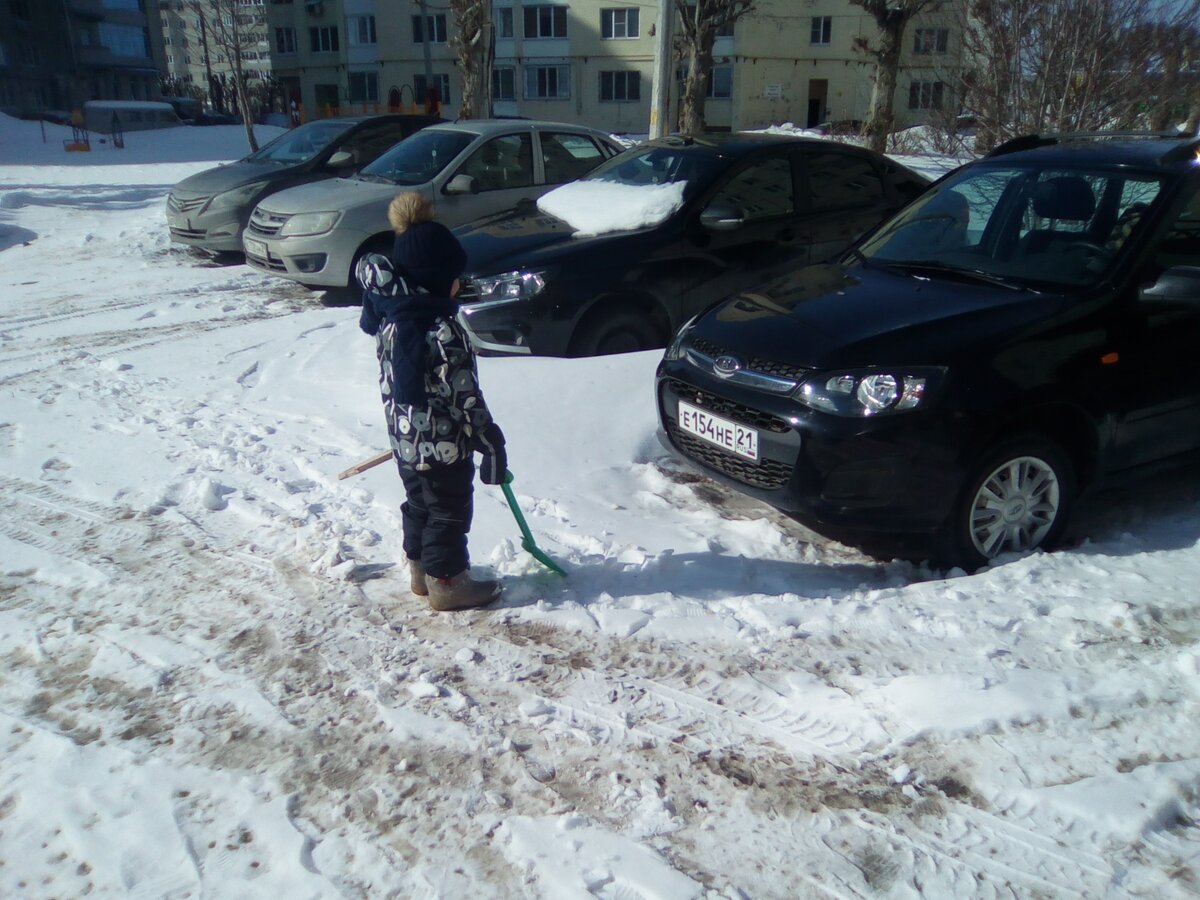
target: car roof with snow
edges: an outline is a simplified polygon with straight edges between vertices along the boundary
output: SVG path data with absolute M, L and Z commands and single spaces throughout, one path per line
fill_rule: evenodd
M 738 157 L 760 150 L 767 146 L 807 144 L 815 148 L 828 148 L 832 144 L 828 140 L 797 135 L 760 132 L 733 132 L 729 133 L 713 133 L 696 136 L 670 135 L 643 143 L 637 146 L 668 148 L 694 147 L 701 152 L 707 150 L 721 157 Z M 865 155 L 870 155 L 870 151 L 853 145 L 837 143 L 838 151 L 860 152 Z
M 1003 160 L 1004 164 L 1022 164 L 1032 162 L 1042 165 L 1122 165 L 1140 168 L 1180 172 L 1195 166 L 1200 155 L 1200 136 L 1193 135 L 1147 134 L 1121 132 L 1047 135 L 1026 135 L 1004 142 L 985 157 L 985 161 Z

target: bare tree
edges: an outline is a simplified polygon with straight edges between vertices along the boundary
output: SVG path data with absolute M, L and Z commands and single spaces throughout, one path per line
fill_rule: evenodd
M 246 6 L 238 0 L 189 0 L 189 6 L 199 21 L 202 32 L 206 32 L 218 52 L 218 61 L 225 61 L 230 66 L 227 78 L 242 118 L 251 152 L 259 150 L 253 127 L 254 114 L 248 83 L 250 74 L 243 63 L 247 53 L 256 52 L 257 44 L 264 36 L 254 30 L 256 19 L 252 6 Z
M 1029 133 L 1172 126 L 1183 120 L 1197 101 L 1200 0 L 1179 0 L 1170 4 L 1156 0 L 967 0 L 958 11 L 965 58 L 970 61 L 958 86 L 964 111 L 974 116 L 978 122 L 977 150 L 985 150 L 1008 138 Z
M 675 6 L 680 16 L 682 26 L 679 36 L 680 55 L 686 62 L 686 75 L 680 103 L 679 130 L 685 134 L 701 134 L 705 128 L 704 110 L 706 96 L 713 66 L 713 46 L 718 33 L 754 9 L 755 0 L 675 0 Z
M 462 78 L 462 100 L 459 114 L 464 118 L 474 119 L 488 117 L 491 108 L 490 77 L 494 59 L 493 24 L 491 18 L 489 0 L 450 0 L 449 7 L 453 18 L 455 34 L 449 42 L 457 56 Z
M 859 6 L 873 18 L 879 32 L 877 40 L 873 43 L 863 38 L 857 38 L 854 48 L 876 60 L 870 107 L 863 133 L 872 149 L 881 152 L 885 151 L 888 135 L 894 130 L 894 102 L 906 30 L 912 19 L 922 13 L 937 11 L 942 5 L 943 0 L 850 0 L 853 4 Z

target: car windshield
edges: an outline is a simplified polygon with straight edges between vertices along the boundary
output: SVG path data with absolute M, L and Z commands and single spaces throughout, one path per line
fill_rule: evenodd
M 684 198 L 689 198 L 712 179 L 722 168 L 717 157 L 691 149 L 665 147 L 631 148 L 603 164 L 580 180 L 588 182 L 607 182 L 633 186 L 685 183 Z
M 365 177 L 369 180 L 383 180 L 400 185 L 420 185 L 432 180 L 476 138 L 473 134 L 455 131 L 424 129 L 405 139 L 362 170 L 359 177 Z
M 298 127 L 285 133 L 245 159 L 250 162 L 271 163 L 290 165 L 307 162 L 327 148 L 349 130 L 351 126 L 344 122 L 314 121 Z
M 954 271 L 1025 287 L 1084 287 L 1102 279 L 1129 238 L 1145 219 L 1144 213 L 1161 193 L 1162 179 L 1151 175 L 1114 169 L 1007 167 L 986 165 L 968 167 L 949 178 L 885 224 L 857 250 L 866 261 L 894 267 Z

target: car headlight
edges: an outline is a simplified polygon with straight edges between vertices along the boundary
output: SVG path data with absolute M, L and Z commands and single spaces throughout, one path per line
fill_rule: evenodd
M 318 212 L 293 215 L 284 223 L 279 232 L 280 237 L 314 235 L 326 233 L 332 229 L 340 217 L 340 212 Z
M 682 325 L 665 351 L 664 358 L 673 361 L 682 358 L 687 337 L 694 328 L 700 316 L 698 313 Z
M 906 368 L 898 369 L 874 369 L 820 374 L 809 377 L 797 389 L 795 395 L 799 402 L 813 409 L 844 417 L 862 417 L 908 411 L 920 408 L 945 374 L 945 369 L 937 367 Z
M 268 181 L 258 181 L 218 194 L 212 198 L 208 205 L 208 209 L 217 209 L 241 206 L 248 202 L 267 186 Z
M 545 289 L 547 272 L 543 271 L 515 271 L 497 275 L 470 279 L 476 295 L 463 305 L 473 310 L 484 308 L 487 306 L 527 299 L 538 295 Z

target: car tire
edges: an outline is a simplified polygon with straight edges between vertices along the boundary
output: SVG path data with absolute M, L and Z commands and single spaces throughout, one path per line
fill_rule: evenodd
M 598 356 L 640 351 L 663 345 L 663 341 L 658 335 L 654 326 L 647 316 L 633 311 L 622 311 L 609 316 L 594 319 L 582 326 L 573 344 L 573 356 Z
M 983 455 L 971 470 L 939 541 L 942 561 L 972 571 L 986 565 L 1002 554 L 1025 554 L 1053 547 L 1064 531 L 1074 503 L 1076 488 L 1075 470 L 1068 455 L 1058 443 L 1037 435 L 1024 435 L 1004 442 Z

